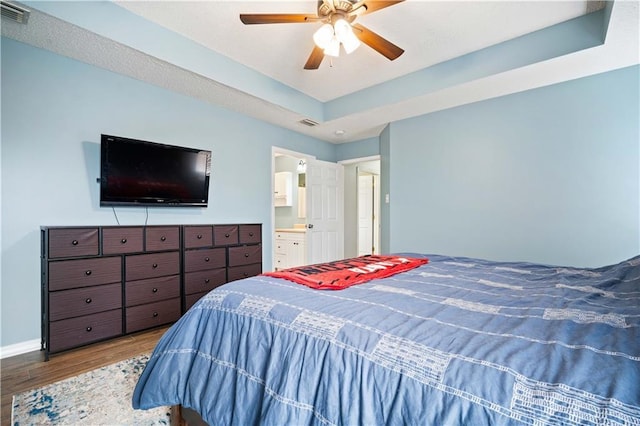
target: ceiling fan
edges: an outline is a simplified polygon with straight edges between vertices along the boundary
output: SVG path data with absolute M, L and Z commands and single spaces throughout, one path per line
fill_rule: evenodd
M 360 24 L 354 23 L 357 17 L 403 2 L 405 0 L 318 0 L 317 15 L 303 14 L 240 14 L 240 20 L 245 24 L 310 23 L 323 22 L 322 26 L 315 32 L 313 37 L 315 45 L 303 69 L 311 70 L 318 69 L 325 55 L 337 57 L 340 51 L 340 45 L 349 54 L 358 47 L 361 42 L 369 46 L 390 60 L 398 58 L 404 50 Z

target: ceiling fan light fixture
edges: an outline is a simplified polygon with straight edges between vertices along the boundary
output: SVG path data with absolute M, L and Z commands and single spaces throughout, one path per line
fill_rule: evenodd
M 358 48 L 361 44 L 365 44 L 388 59 L 394 60 L 404 53 L 404 50 L 362 25 L 354 22 L 358 16 L 374 12 L 403 2 L 406 0 L 317 0 L 317 11 L 315 15 L 304 13 L 276 13 L 240 14 L 240 20 L 244 25 L 260 24 L 299 23 L 323 23 L 313 34 L 314 46 L 304 66 L 304 70 L 317 70 L 326 56 L 339 57 L 342 44 L 346 54 L 350 54 Z M 0 0 L 4 6 L 5 0 Z
M 340 49 L 340 43 L 336 37 L 334 35 L 330 41 L 328 45 L 324 48 L 324 54 L 328 56 L 337 57 L 339 57 Z
M 348 34 L 353 32 L 352 31 L 351 26 L 348 24 L 346 20 L 342 19 L 337 19 L 334 24 L 334 30 L 335 34 L 339 41 L 343 42 L 342 41 Z
M 346 53 L 349 54 L 356 50 L 361 44 L 360 40 L 352 33 L 354 32 L 350 32 L 347 36 L 343 38 L 342 43 Z
M 342 43 L 346 53 L 349 54 L 356 50 L 360 45 L 360 40 L 356 37 L 350 24 L 346 20 L 342 19 L 338 19 L 334 24 L 334 29 L 336 37 L 340 43 Z
M 322 49 L 326 49 L 329 44 L 334 36 L 334 27 L 330 24 L 324 24 L 314 33 L 313 38 L 314 42 L 318 47 Z

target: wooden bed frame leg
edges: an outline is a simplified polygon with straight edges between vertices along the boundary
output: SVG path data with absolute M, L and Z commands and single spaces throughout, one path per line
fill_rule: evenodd
M 197 412 L 188 408 L 185 408 L 180 405 L 176 405 L 171 407 L 170 412 L 170 426 L 209 426 L 201 417 Z
M 170 408 L 170 425 L 173 426 L 186 426 L 186 424 L 183 420 L 181 410 L 182 412 L 182 407 L 179 405 L 175 405 Z

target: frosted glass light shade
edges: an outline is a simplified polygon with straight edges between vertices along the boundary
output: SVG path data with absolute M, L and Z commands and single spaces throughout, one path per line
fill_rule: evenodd
M 314 33 L 313 38 L 314 42 L 318 47 L 322 49 L 326 49 L 329 44 L 334 36 L 334 31 L 333 27 L 329 24 L 324 24 Z
M 332 38 L 329 43 L 324 49 L 324 54 L 328 56 L 339 57 L 340 47 L 340 43 L 336 37 L 332 37 Z
M 345 19 L 339 19 L 332 25 L 327 23 L 323 25 L 314 33 L 313 38 L 314 42 L 319 48 L 323 49 L 324 54 L 328 56 L 338 57 L 340 53 L 340 44 L 342 44 L 347 54 L 351 53 L 359 47 L 361 43 L 359 39 L 355 35 L 351 26 Z
M 352 31 L 350 25 L 343 19 L 337 19 L 334 24 L 334 28 L 335 34 L 338 40 L 338 41 L 343 42 L 344 38 L 350 33 L 352 33 Z
M 355 35 L 352 28 L 348 22 L 342 19 L 338 19 L 334 25 L 335 35 L 338 41 L 342 43 L 347 54 L 350 54 L 360 46 L 360 41 Z
M 349 54 L 356 50 L 360 45 L 361 43 L 357 36 L 350 31 L 348 35 L 342 40 L 342 43 L 346 53 Z

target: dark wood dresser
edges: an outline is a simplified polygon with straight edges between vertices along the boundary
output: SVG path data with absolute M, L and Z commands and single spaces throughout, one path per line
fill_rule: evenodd
M 214 288 L 227 282 L 260 274 L 262 270 L 262 224 L 226 224 L 218 225 L 93 226 L 79 227 L 41 227 L 42 292 L 42 346 L 46 360 L 53 353 L 174 322 L 199 299 Z

